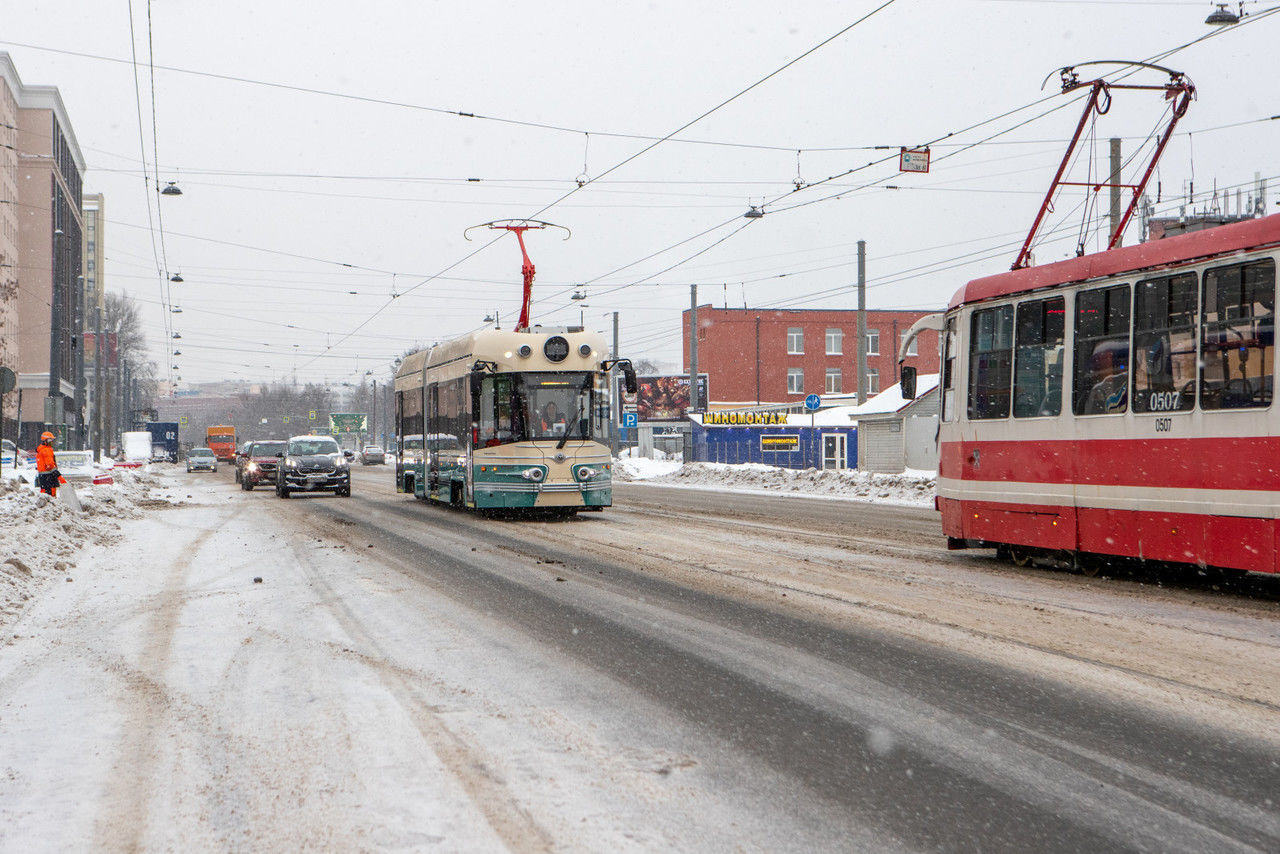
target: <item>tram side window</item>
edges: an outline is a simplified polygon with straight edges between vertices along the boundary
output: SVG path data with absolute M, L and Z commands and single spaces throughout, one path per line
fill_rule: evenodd
M 1142 281 L 1134 287 L 1134 352 L 1132 386 L 1133 411 L 1138 412 L 1188 411 L 1194 407 L 1196 393 L 1196 340 L 1197 278 L 1194 272 Z
M 1078 415 L 1123 413 L 1127 410 L 1128 393 L 1130 315 L 1130 289 L 1128 284 L 1080 292 L 1076 295 L 1075 328 L 1075 358 L 1073 392 L 1073 412 Z
M 1274 357 L 1275 269 L 1273 260 L 1267 260 L 1211 269 L 1204 274 L 1202 319 L 1201 408 L 1210 410 L 1266 407 L 1271 403 Z
M 1050 299 L 1024 302 L 1017 306 L 1017 325 L 1015 337 L 1014 417 L 1057 416 L 1061 411 L 1065 318 L 1065 305 L 1063 296 Z
M 481 384 L 479 401 L 478 426 L 478 447 L 490 447 L 517 441 L 523 438 L 517 431 L 517 426 L 513 417 L 513 393 L 516 379 L 511 375 L 485 376 Z
M 994 308 L 975 311 L 971 318 L 971 332 L 969 352 L 969 374 L 968 419 L 973 420 L 1004 418 L 1009 416 L 1012 360 L 1013 306 L 1007 305 Z
M 942 421 L 951 422 L 956 419 L 956 409 L 954 387 L 954 377 L 957 347 L 956 336 L 956 317 L 950 317 L 946 321 L 943 337 L 943 359 L 941 383 L 942 387 Z

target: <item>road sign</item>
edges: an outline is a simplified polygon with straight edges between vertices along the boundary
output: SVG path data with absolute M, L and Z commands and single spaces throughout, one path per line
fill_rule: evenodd
M 821 400 L 818 394 L 809 394 L 804 401 L 804 405 L 807 410 L 812 412 L 818 410 L 821 405 Z
M 309 410 L 309 420 L 314 421 L 316 420 L 317 414 L 316 410 Z
M 926 147 L 922 149 L 908 149 L 903 146 L 900 150 L 900 172 L 906 172 L 925 173 L 929 172 L 930 162 L 930 149 Z
M 290 421 L 290 416 L 286 415 L 285 414 L 282 418 L 282 423 L 287 425 Z
M 638 414 L 634 412 L 623 413 L 622 419 L 622 426 L 625 428 L 635 428 L 638 424 Z
M 342 433 L 367 433 L 367 414 L 361 413 L 330 413 L 329 418 L 330 432 L 335 434 Z

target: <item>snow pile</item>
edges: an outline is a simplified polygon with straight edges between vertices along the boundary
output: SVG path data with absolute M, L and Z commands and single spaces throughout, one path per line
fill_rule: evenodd
M 178 504 L 172 490 L 152 474 L 116 469 L 112 473 L 116 483 L 95 485 L 76 483 L 76 492 L 83 512 L 77 513 L 61 498 L 50 498 L 17 479 L 5 477 L 0 482 L 0 627 L 6 626 L 20 615 L 33 595 L 53 579 L 64 576 L 70 581 L 77 554 L 83 547 L 113 543 L 119 538 L 117 519 L 137 517 L 145 507 Z
M 936 482 L 934 472 L 908 471 L 901 474 L 882 474 L 853 469 L 840 470 L 792 469 L 756 464 L 689 463 L 667 471 L 656 471 L 656 465 L 644 467 L 653 474 L 632 473 L 628 479 L 643 480 L 647 483 L 688 486 L 732 492 L 756 492 L 787 493 L 867 500 L 910 506 L 932 507 Z M 615 475 L 630 464 L 653 461 L 621 460 L 615 464 Z
M 624 481 L 643 480 L 670 474 L 679 469 L 682 464 L 679 460 L 653 459 L 642 457 L 628 457 L 613 460 L 613 480 Z

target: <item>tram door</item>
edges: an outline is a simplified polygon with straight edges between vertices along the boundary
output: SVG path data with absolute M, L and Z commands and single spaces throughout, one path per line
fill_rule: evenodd
M 847 465 L 847 436 L 842 433 L 836 434 L 822 434 L 823 469 L 845 469 Z

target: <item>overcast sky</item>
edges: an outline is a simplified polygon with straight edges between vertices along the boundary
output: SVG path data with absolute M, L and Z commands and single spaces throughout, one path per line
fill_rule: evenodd
M 1201 204 L 1215 185 L 1252 188 L 1255 171 L 1270 179 L 1280 200 L 1280 124 L 1278 16 L 1251 2 L 1244 23 L 1220 32 L 1202 23 L 1214 4 L 1197 1 L 1078 2 L 1074 0 L 898 0 L 650 151 L 653 141 L 682 127 L 877 9 L 881 2 L 569 2 L 505 3 L 163 0 L 151 8 L 149 51 L 147 0 L 133 0 L 133 39 L 139 61 L 136 91 L 126 0 L 6 2 L 2 42 L 26 83 L 59 87 L 88 166 L 85 190 L 107 195 L 106 285 L 141 301 L 162 377 L 175 365 L 187 383 L 229 378 L 351 381 L 371 370 L 382 377 L 403 350 L 476 329 L 492 311 L 509 327 L 519 308 L 520 256 L 514 237 L 463 231 L 487 220 L 534 216 L 572 229 L 527 236 L 536 269 L 534 322 L 607 328 L 619 311 L 623 355 L 680 363 L 680 315 L 696 282 L 701 302 L 735 306 L 855 307 L 856 240 L 867 240 L 870 308 L 940 308 L 967 279 L 1009 268 L 1081 111 L 1073 96 L 1058 96 L 963 133 L 958 131 L 1056 95 L 1055 68 L 1095 59 L 1145 59 L 1217 32 L 1162 61 L 1190 76 L 1200 92 L 1161 163 L 1162 211 L 1175 211 L 1192 175 Z M 1107 136 L 1123 136 L 1128 155 L 1147 137 L 1165 109 L 1158 93 L 1119 93 L 1099 126 L 1098 163 L 1105 163 Z M 185 194 L 162 199 L 166 267 L 186 279 L 169 294 L 182 313 L 166 312 L 143 175 L 143 158 Z M 1074 254 L 1082 223 L 1078 193 L 1063 199 L 1035 258 L 1041 263 Z M 898 175 L 896 148 L 939 139 L 929 175 Z M 824 184 L 794 190 L 890 155 L 890 161 Z M 634 159 L 572 194 L 579 176 L 593 179 L 637 153 Z M 180 331 L 182 355 L 168 360 L 171 330 Z M 764 202 L 765 217 L 749 220 L 740 214 Z M 156 66 L 153 149 L 151 53 Z M 1165 82 L 1154 72 L 1131 81 Z M 584 282 L 587 300 L 569 299 Z

